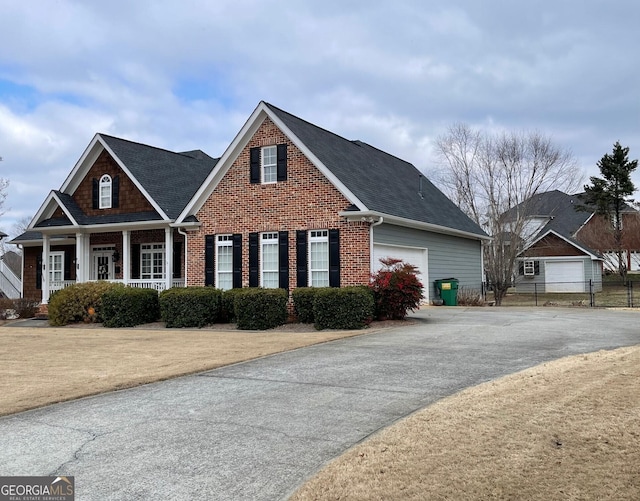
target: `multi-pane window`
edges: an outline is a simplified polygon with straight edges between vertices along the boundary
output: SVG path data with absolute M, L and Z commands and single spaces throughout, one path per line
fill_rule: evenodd
M 233 239 L 232 235 L 218 235 L 216 239 L 216 254 L 215 258 L 216 266 L 216 280 L 217 288 L 224 290 L 228 290 L 233 288 Z
M 312 230 L 309 234 L 309 266 L 310 286 L 315 287 L 329 287 L 329 249 L 328 230 Z
M 155 244 L 141 244 L 141 279 L 164 279 L 164 263 L 165 259 L 164 244 L 160 243 Z
M 265 288 L 279 288 L 278 257 L 278 232 L 261 233 L 261 286 Z
M 535 265 L 534 261 L 525 261 L 524 264 L 524 275 L 527 276 L 531 276 L 535 275 Z
M 112 180 L 110 176 L 105 174 L 101 178 L 99 184 L 99 209 L 111 208 L 112 204 Z
M 265 183 L 273 183 L 277 182 L 277 146 L 269 146 L 262 148 L 261 160 L 262 182 Z
M 53 252 L 49 254 L 49 265 L 48 269 L 49 275 L 49 285 L 53 284 L 57 282 L 62 282 L 64 277 L 64 252 Z

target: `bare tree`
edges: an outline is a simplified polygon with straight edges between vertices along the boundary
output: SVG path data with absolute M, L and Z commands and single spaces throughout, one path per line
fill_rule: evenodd
M 4 178 L 0 177 L 0 216 L 2 216 L 5 212 L 3 209 L 7 196 L 7 189 L 9 185 L 9 180 Z M 1 157 L 0 160 L 1 162 Z
M 492 237 L 492 241 L 484 246 L 485 273 L 489 287 L 494 293 L 496 304 L 500 305 L 512 283 L 516 259 L 534 230 L 527 225 L 530 215 L 526 207 L 534 195 L 555 189 L 571 193 L 580 187 L 582 174 L 572 154 L 554 144 L 550 138 L 537 132 L 512 132 L 493 134 L 474 129 L 465 124 L 459 123 L 449 128 L 447 133 L 437 140 L 436 147 L 443 161 L 443 168 L 436 173 L 435 180 L 469 217 L 477 223 Z

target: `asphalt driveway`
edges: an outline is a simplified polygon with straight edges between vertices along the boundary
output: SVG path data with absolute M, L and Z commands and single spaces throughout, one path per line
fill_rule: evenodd
M 456 308 L 428 308 L 414 315 L 421 321 L 415 325 L 327 343 L 203 373 L 0 418 L 0 475 L 74 475 L 78 500 L 124 500 L 177 499 L 266 500 L 285 499 L 296 487 L 333 457 L 408 414 L 458 390 L 564 356 L 640 343 L 640 312 L 586 309 Z

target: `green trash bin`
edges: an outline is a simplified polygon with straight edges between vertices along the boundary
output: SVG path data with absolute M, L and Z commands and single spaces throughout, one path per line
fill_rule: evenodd
M 435 281 L 436 287 L 439 293 L 440 297 L 443 301 L 444 305 L 451 306 L 457 306 L 457 299 L 458 285 L 459 281 L 455 278 L 449 278 L 447 279 L 440 279 Z

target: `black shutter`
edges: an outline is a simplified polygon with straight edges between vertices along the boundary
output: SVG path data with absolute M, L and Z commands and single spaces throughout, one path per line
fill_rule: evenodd
M 115 176 L 112 181 L 112 208 L 118 208 L 119 206 L 119 180 L 120 180 L 119 176 Z
M 94 178 L 93 177 L 92 184 L 92 199 L 93 209 L 98 209 L 99 207 L 99 183 L 98 179 Z
M 534 273 L 535 275 L 539 275 L 540 273 L 540 262 L 538 261 L 534 261 Z
M 141 271 L 140 270 L 141 248 L 140 244 L 131 244 L 131 279 L 140 279 L 140 275 Z
M 288 290 L 289 286 L 289 256 L 288 231 L 282 231 L 278 233 L 279 247 L 279 252 L 278 256 L 279 262 L 279 287 Z
M 307 250 L 308 246 L 307 231 L 303 230 L 296 230 L 296 279 L 297 287 L 305 287 L 309 286 L 308 277 Z
M 287 181 L 287 144 L 281 144 L 277 146 L 277 181 Z
M 71 280 L 71 265 L 72 261 L 71 256 L 71 252 L 69 251 L 65 251 L 63 255 L 64 276 L 63 280 Z
M 253 232 L 249 234 L 249 287 L 259 287 L 259 237 L 258 233 Z
M 519 264 L 519 272 L 518 272 L 520 276 L 523 276 L 524 274 L 524 262 L 520 261 Z
M 182 242 L 174 242 L 173 247 L 173 278 L 177 279 L 182 278 Z
M 43 261 L 42 258 L 42 254 L 37 255 L 36 264 L 36 289 L 42 289 L 42 265 Z
M 205 235 L 205 286 L 214 286 L 215 282 L 214 263 L 215 241 L 215 235 Z
M 340 287 L 340 256 L 339 233 L 339 229 L 329 229 L 329 283 L 331 287 Z
M 250 149 L 250 183 L 260 183 L 261 179 L 260 172 L 260 161 L 261 149 L 256 147 Z
M 233 261 L 233 288 L 242 288 L 242 234 L 233 234 L 233 253 L 232 257 Z

